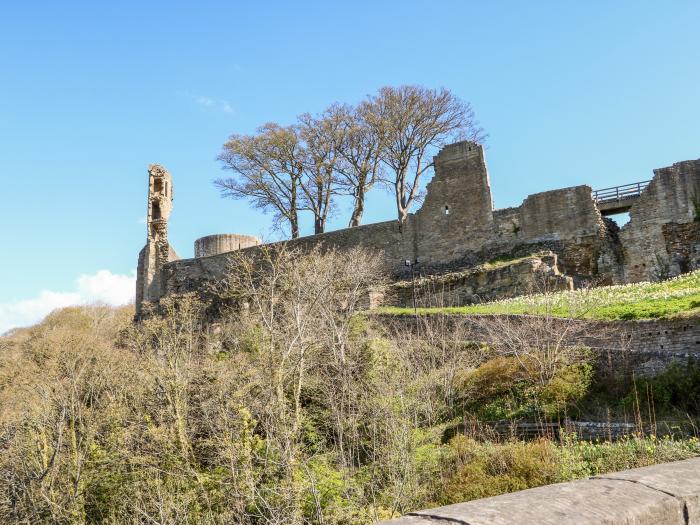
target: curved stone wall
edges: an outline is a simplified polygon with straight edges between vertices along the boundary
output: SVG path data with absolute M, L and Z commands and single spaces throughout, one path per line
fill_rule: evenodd
M 260 245 L 260 240 L 253 236 L 234 234 L 217 234 L 203 237 L 196 240 L 194 244 L 195 258 L 207 257 L 233 251 L 255 246 Z

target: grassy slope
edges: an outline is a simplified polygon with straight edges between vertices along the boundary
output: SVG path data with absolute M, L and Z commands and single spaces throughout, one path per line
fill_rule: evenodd
M 580 317 L 600 319 L 644 319 L 688 315 L 700 315 L 700 270 L 665 281 L 654 283 L 647 282 L 557 293 L 529 295 L 498 301 L 461 307 L 429 308 L 419 308 L 418 313 L 487 314 L 544 314 L 548 312 L 555 316 L 566 317 Z M 413 314 L 413 309 L 388 307 L 379 312 L 400 315 Z

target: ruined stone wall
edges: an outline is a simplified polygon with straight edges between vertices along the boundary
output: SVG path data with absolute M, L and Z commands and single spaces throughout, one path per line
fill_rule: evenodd
M 689 359 L 700 360 L 700 318 L 622 321 L 606 321 L 579 319 L 551 318 L 546 321 L 547 325 L 538 332 L 540 338 L 548 334 L 557 338 L 562 334 L 567 334 L 567 344 L 580 344 L 595 350 L 599 359 L 600 371 L 618 377 L 634 373 L 638 377 L 654 375 L 664 370 L 673 362 L 686 364 Z M 432 330 L 439 326 L 448 333 L 457 330 L 474 341 L 493 342 L 493 335 L 486 328 L 493 316 L 485 315 L 460 315 L 456 314 L 437 316 L 391 315 L 379 314 L 372 317 L 389 330 L 399 333 L 414 332 L 419 338 L 427 325 L 434 323 Z M 498 316 L 499 320 L 515 332 L 519 334 L 518 325 L 532 323 L 532 317 L 520 315 Z
M 563 272 L 579 281 L 595 278 L 612 282 L 618 267 L 608 261 L 617 263 L 618 259 L 609 229 L 614 226 L 605 221 L 592 200 L 590 187 L 584 185 L 538 193 L 527 197 L 521 206 L 494 211 L 494 237 L 488 251 L 495 253 L 525 254 L 529 251 L 551 250 L 559 256 L 559 264 Z
M 508 262 L 482 266 L 459 272 L 422 277 L 416 279 L 397 282 L 386 288 L 381 302 L 375 301 L 374 307 L 382 305 L 404 307 L 412 307 L 414 298 L 418 307 L 441 307 L 460 306 L 544 291 L 560 291 L 573 289 L 573 278 L 561 274 L 558 267 L 557 255 L 551 252 Z
M 562 267 L 567 275 L 590 277 L 598 274 L 597 260 L 599 254 L 604 248 L 604 241 L 606 237 L 606 226 L 591 197 L 591 187 L 583 185 L 535 194 L 527 197 L 520 208 L 520 235 L 529 242 L 540 241 L 562 241 L 560 254 Z
M 496 236 L 493 241 L 503 243 L 514 243 L 521 239 L 520 234 L 521 228 L 520 207 L 511 207 L 507 208 L 493 210 L 494 232 Z
M 520 208 L 520 225 L 522 237 L 531 240 L 574 239 L 578 236 L 597 236 L 600 225 L 600 216 L 591 197 L 591 188 L 584 185 L 538 193 L 527 197 Z
M 700 221 L 695 220 L 692 222 L 682 224 L 674 223 L 670 223 L 662 225 L 662 233 L 664 237 L 666 250 L 669 257 L 669 264 L 678 268 L 681 273 L 685 273 L 700 268 Z
M 558 257 L 558 268 L 578 285 L 587 282 L 605 284 L 647 280 L 660 259 L 667 265 L 669 276 L 700 267 L 700 230 L 695 221 L 697 196 L 700 192 L 700 160 L 683 162 L 656 171 L 654 179 L 632 206 L 630 222 L 621 230 L 609 219 L 603 218 L 591 196 L 591 188 L 585 185 L 537 193 L 526 198 L 520 206 L 494 211 L 483 147 L 467 141 L 446 146 L 434 157 L 435 175 L 427 186 L 427 194 L 422 207 L 402 224 L 397 221 L 387 221 L 300 238 L 289 242 L 291 247 L 308 248 L 316 246 L 343 249 L 362 247 L 376 251 L 382 256 L 387 272 L 396 280 L 410 278 L 411 270 L 404 261 L 417 262 L 412 269 L 423 275 L 438 275 L 476 267 L 497 258 L 517 258 L 552 250 Z M 167 218 L 172 200 L 172 181 L 155 168 L 149 179 L 149 241 L 140 255 L 137 306 L 144 300 L 157 301 L 162 295 L 197 290 L 208 282 L 221 280 L 234 250 L 259 250 L 247 237 L 230 234 L 208 236 L 196 242 L 196 260 L 177 261 L 167 241 Z M 159 213 L 152 212 L 157 202 Z
M 417 255 L 424 267 L 429 266 L 440 267 L 460 258 L 467 252 L 479 250 L 493 239 L 493 224 L 492 199 L 489 180 L 482 146 L 469 142 L 461 142 L 444 147 L 434 159 L 436 176 L 427 186 L 427 193 L 423 205 L 411 220 L 416 223 L 417 239 Z
M 382 255 L 387 271 L 397 279 L 411 276 L 405 261 L 418 262 L 414 269 L 424 274 L 439 274 L 463 269 L 487 262 L 495 257 L 505 255 L 520 257 L 550 249 L 557 253 L 566 272 L 573 275 L 589 276 L 595 273 L 597 255 L 601 250 L 605 226 L 591 198 L 589 186 L 582 186 L 545 192 L 529 197 L 520 207 L 493 211 L 491 193 L 483 146 L 467 141 L 449 145 L 442 149 L 434 159 L 435 175 L 427 186 L 427 194 L 422 207 L 402 224 L 397 221 L 389 221 L 330 232 L 289 241 L 291 247 L 309 248 L 320 244 L 326 247 L 343 249 L 361 247 L 377 251 Z M 197 289 L 206 282 L 220 279 L 232 256 L 224 253 L 193 260 L 179 261 L 167 264 L 164 270 L 164 293 L 178 293 Z
M 655 272 L 667 265 L 671 275 L 680 274 L 682 261 L 672 257 L 667 248 L 675 242 L 669 237 L 670 229 L 664 236 L 664 226 L 671 224 L 688 224 L 696 219 L 695 203 L 700 196 L 700 160 L 675 163 L 670 167 L 655 170 L 655 177 L 630 210 L 630 221 L 622 229 L 620 234 L 624 255 L 624 281 L 629 282 L 643 281 L 654 277 Z M 697 238 L 686 240 L 690 244 L 681 250 L 697 253 L 700 249 Z M 678 251 L 678 243 L 670 249 Z
M 404 260 L 416 260 L 415 233 L 413 216 L 409 216 L 408 221 L 402 225 L 397 221 L 390 221 L 351 228 L 300 238 L 286 242 L 288 249 L 310 249 L 316 246 L 331 248 L 341 248 L 362 247 L 381 253 L 387 270 L 398 275 L 406 271 Z M 211 256 L 192 259 L 178 260 L 166 265 L 163 270 L 163 277 L 165 284 L 164 295 L 190 292 L 199 290 L 208 283 L 221 280 L 237 256 L 238 252 L 230 252 Z M 260 247 L 250 247 L 239 251 L 243 253 L 257 253 Z

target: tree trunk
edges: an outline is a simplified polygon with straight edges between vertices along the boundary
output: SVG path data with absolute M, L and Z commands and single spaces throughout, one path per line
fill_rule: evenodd
M 410 202 L 408 202 L 403 190 L 403 188 L 400 193 L 398 191 L 396 201 L 397 205 L 398 219 L 402 225 L 406 220 L 407 219 Z
M 293 240 L 299 237 L 298 211 L 297 208 L 297 180 L 293 180 L 292 183 L 290 201 L 290 218 L 291 234 Z
M 399 222 L 403 225 L 406 220 L 408 212 L 408 204 L 406 194 L 406 167 L 401 167 L 397 172 L 394 185 L 395 189 L 395 195 Z
M 355 227 L 361 224 L 364 208 L 365 191 L 364 186 L 358 186 L 355 196 L 353 212 L 349 223 L 349 227 Z
M 299 236 L 298 216 L 296 212 L 297 211 L 293 212 L 290 220 L 291 230 L 291 235 L 292 239 L 295 239 L 299 237 Z
M 325 216 L 324 209 L 328 207 L 324 200 L 327 196 L 326 189 L 323 181 L 319 181 L 316 185 L 317 198 L 316 201 L 316 208 L 314 211 L 315 216 L 314 231 L 315 234 L 324 233 L 325 225 Z

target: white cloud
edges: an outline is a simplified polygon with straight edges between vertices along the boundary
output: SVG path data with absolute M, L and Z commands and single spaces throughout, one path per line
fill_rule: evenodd
M 194 100 L 199 104 L 205 106 L 212 106 L 216 104 L 215 100 L 209 97 L 203 96 L 193 96 Z
M 208 96 L 195 94 L 185 91 L 178 91 L 177 95 L 185 97 L 193 101 L 197 104 L 201 106 L 218 110 L 228 114 L 233 114 L 233 107 L 227 100 L 214 98 Z
M 48 290 L 41 291 L 37 297 L 10 303 L 0 303 L 0 334 L 4 333 L 12 328 L 31 325 L 41 320 L 49 313 L 55 309 L 69 306 L 94 303 L 103 303 L 116 306 L 124 305 L 133 301 L 135 293 L 135 271 L 130 275 L 113 274 L 108 270 L 101 270 L 91 275 L 81 275 L 76 279 L 75 290 L 66 292 L 59 292 Z

